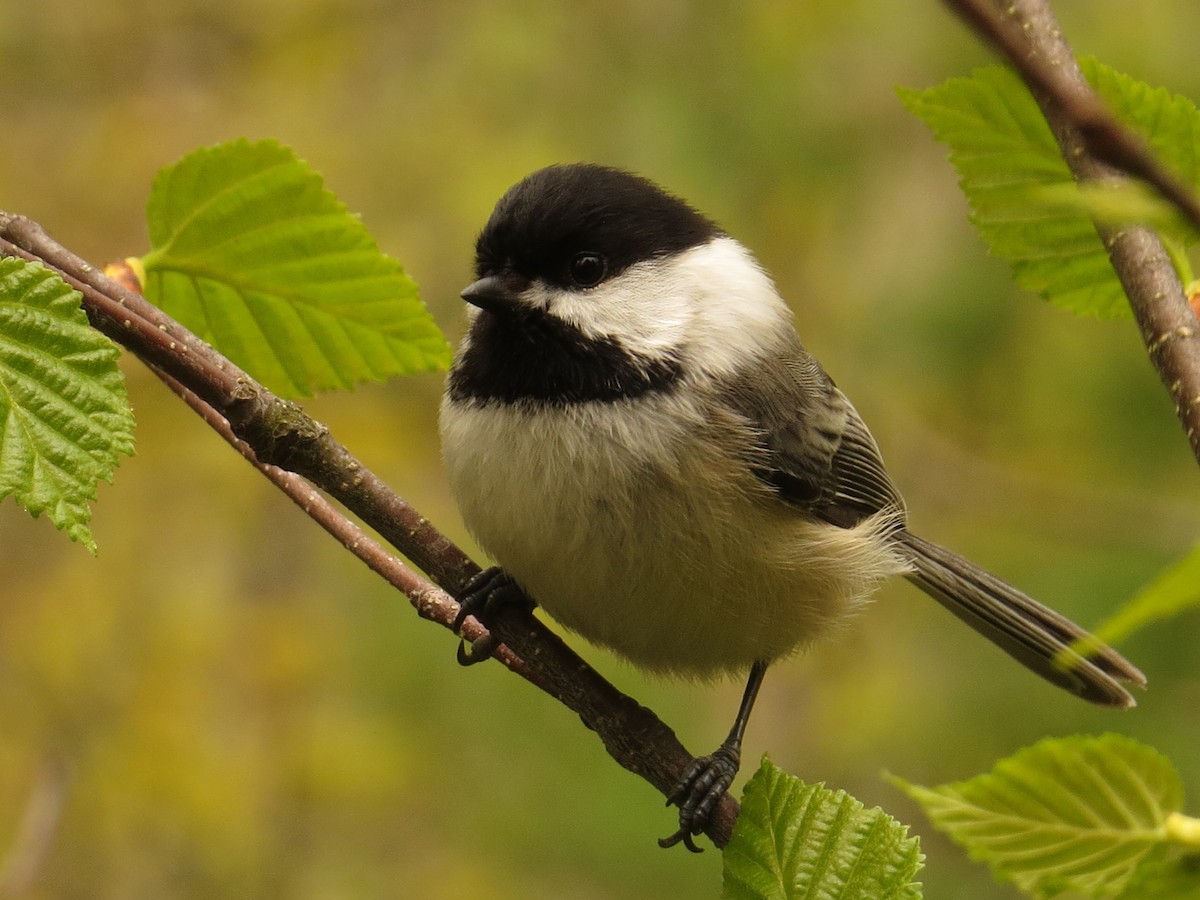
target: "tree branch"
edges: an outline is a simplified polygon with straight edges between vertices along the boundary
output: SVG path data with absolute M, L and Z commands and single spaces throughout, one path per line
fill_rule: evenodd
M 141 359 L 215 430 L 309 515 L 359 558 L 407 596 L 421 616 L 450 629 L 459 606 L 452 598 L 479 569 L 461 550 L 332 437 L 327 427 L 308 416 L 298 405 L 275 396 L 200 339 L 144 299 L 52 240 L 40 226 L 25 218 L 0 212 L 0 254 L 43 262 L 83 295 L 83 307 L 93 326 Z M 646 780 L 666 796 L 692 760 L 671 729 L 647 709 L 614 688 L 537 619 L 514 611 L 498 616 L 492 629 L 505 647 L 497 656 L 503 664 L 577 713 L 585 725 L 596 732 L 615 761 Z M 395 559 L 315 490 L 314 486 L 339 501 L 431 577 L 432 584 Z M 727 843 L 739 808 L 735 799 L 725 796 L 706 833 L 719 847 Z M 478 637 L 484 629 L 469 619 L 466 637 Z
M 1104 182 L 1123 177 L 1124 172 L 1148 181 L 1200 229 L 1200 203 L 1192 192 L 1161 166 L 1140 139 L 1110 114 L 1086 82 L 1046 0 L 989 0 L 991 11 L 982 0 L 945 0 L 982 38 L 998 49 L 1020 74 L 1037 101 L 1077 182 Z M 1189 304 L 1168 253 L 1153 230 L 1138 226 L 1118 227 L 1096 223 L 1097 230 L 1126 293 L 1150 359 L 1170 395 L 1195 457 L 1200 463 L 1200 323 Z

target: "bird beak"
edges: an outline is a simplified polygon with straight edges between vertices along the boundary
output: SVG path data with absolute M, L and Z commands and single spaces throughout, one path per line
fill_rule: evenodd
M 520 295 L 528 285 L 525 280 L 498 275 L 488 275 L 472 283 L 461 292 L 462 299 L 479 308 L 493 312 L 499 312 L 511 309 L 519 303 Z

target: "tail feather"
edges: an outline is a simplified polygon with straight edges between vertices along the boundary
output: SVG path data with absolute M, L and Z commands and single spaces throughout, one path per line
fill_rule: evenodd
M 1137 704 L 1121 682 L 1144 687 L 1147 681 L 1142 673 L 1113 649 L 1096 641 L 1087 631 L 957 554 L 902 530 L 895 537 L 908 551 L 914 570 L 906 577 L 947 609 L 1035 673 L 1078 696 L 1101 705 L 1127 708 Z M 1081 641 L 1089 641 L 1082 655 L 1073 648 Z

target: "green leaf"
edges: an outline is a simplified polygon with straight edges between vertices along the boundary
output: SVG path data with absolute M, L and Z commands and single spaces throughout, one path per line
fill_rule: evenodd
M 892 780 L 924 807 L 934 825 L 966 848 L 972 857 L 988 864 L 998 878 L 1015 882 L 1024 891 L 1038 897 L 1048 897 L 1071 889 L 1092 897 L 1115 896 L 1126 886 L 1141 860 L 1170 840 L 1165 822 L 1182 806 L 1182 788 L 1178 774 L 1168 760 L 1152 749 L 1119 735 L 1045 740 L 998 763 L 992 771 L 963 782 L 928 788 Z
M 1048 208 L 1061 207 L 1065 210 L 1082 213 L 1099 223 L 1110 225 L 1137 222 L 1159 230 L 1185 232 L 1187 227 L 1177 209 L 1147 184 L 1135 181 L 1101 182 L 1082 184 L 1058 184 L 1037 190 L 1030 195 L 1033 201 Z
M 1192 607 L 1200 606 L 1200 544 L 1182 559 L 1160 574 L 1158 578 L 1139 592 L 1119 611 L 1095 629 L 1094 636 L 1099 643 L 1118 643 L 1135 631 L 1152 622 L 1172 617 Z
M 321 178 L 287 148 L 274 141 L 239 140 L 194 152 L 158 174 L 147 209 L 152 251 L 144 257 L 147 297 L 274 391 L 292 397 L 364 381 L 446 367 L 450 357 L 447 343 L 419 299 L 415 285 L 397 262 L 382 253 L 363 225 L 323 185 Z
M 1105 317 L 1130 315 L 1124 293 L 1087 212 L 1095 197 L 1076 205 L 1062 202 L 1063 192 L 1076 185 L 1034 100 L 1015 74 L 1000 66 L 978 70 L 969 78 L 957 78 L 923 91 L 899 90 L 902 103 L 950 147 L 950 159 L 959 174 L 961 187 L 970 204 L 972 220 L 992 252 L 1010 261 L 1019 284 L 1072 311 Z M 1117 116 L 1146 134 L 1152 148 L 1188 182 L 1196 185 L 1199 173 L 1195 151 L 1200 135 L 1200 113 L 1191 101 L 1148 86 L 1090 60 L 1081 61 L 1083 71 Z M 1188 229 L 1178 224 L 1165 235 L 1176 259 L 1184 258 L 1178 245 L 1195 237 Z
M 1156 854 L 1141 865 L 1120 896 L 1120 900 L 1200 900 L 1200 854 L 1193 853 L 1163 852 Z
M 92 516 L 87 501 L 94 499 L 98 481 L 111 481 L 120 456 L 133 454 L 133 418 L 116 361 L 120 351 L 106 338 L 90 326 L 80 306 L 81 296 L 42 265 L 4 257 L 0 261 L 0 498 L 11 496 L 35 518 L 44 512 L 54 525 L 95 553 L 97 548 L 88 525 Z
M 843 791 L 831 791 L 820 785 L 808 785 L 782 771 L 765 758 L 758 771 L 746 785 L 740 814 L 730 842 L 724 851 L 723 896 L 729 900 L 758 900 L 762 898 L 920 898 L 920 885 L 912 881 L 923 862 L 918 840 L 907 836 L 907 829 L 878 808 L 868 809 Z
M 1172 94 L 1162 87 L 1153 87 L 1104 65 L 1092 58 L 1085 58 L 1080 61 L 1082 71 L 1097 93 L 1105 100 L 1116 117 L 1133 128 L 1143 136 L 1158 159 L 1189 185 L 1200 185 L 1200 158 L 1196 155 L 1200 143 L 1200 110 L 1192 100 L 1181 95 Z
M 999 66 L 978 70 L 969 78 L 957 78 L 923 91 L 900 90 L 901 102 L 950 147 L 950 160 L 960 176 L 961 187 L 972 209 L 971 219 L 992 252 L 1009 260 L 1020 285 L 1072 310 L 1112 316 L 1126 309 L 1125 299 L 1089 218 L 1077 209 L 1049 208 L 1036 202 L 1036 190 L 1074 183 L 1049 129 L 1030 94 L 1012 71 Z

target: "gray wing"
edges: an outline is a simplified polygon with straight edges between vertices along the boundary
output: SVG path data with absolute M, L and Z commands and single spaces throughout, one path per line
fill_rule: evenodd
M 835 525 L 848 528 L 885 508 L 903 514 L 903 501 L 886 473 L 877 445 L 853 406 L 797 342 L 736 378 L 724 400 L 746 419 L 759 438 L 749 465 L 786 502 Z M 1090 701 L 1108 706 L 1129 707 L 1135 702 L 1121 682 L 1145 686 L 1145 675 L 1113 650 L 1099 643 L 1080 627 L 972 563 L 899 527 L 892 538 L 914 565 L 907 578 L 973 628 L 1041 677 Z
M 794 340 L 774 356 L 757 362 L 733 382 L 725 398 L 729 405 L 748 420 L 760 440 L 751 466 L 758 477 L 777 491 L 782 500 L 841 527 L 849 527 L 882 510 L 904 511 L 903 499 L 887 474 L 878 447 L 856 410 L 814 359 Z

